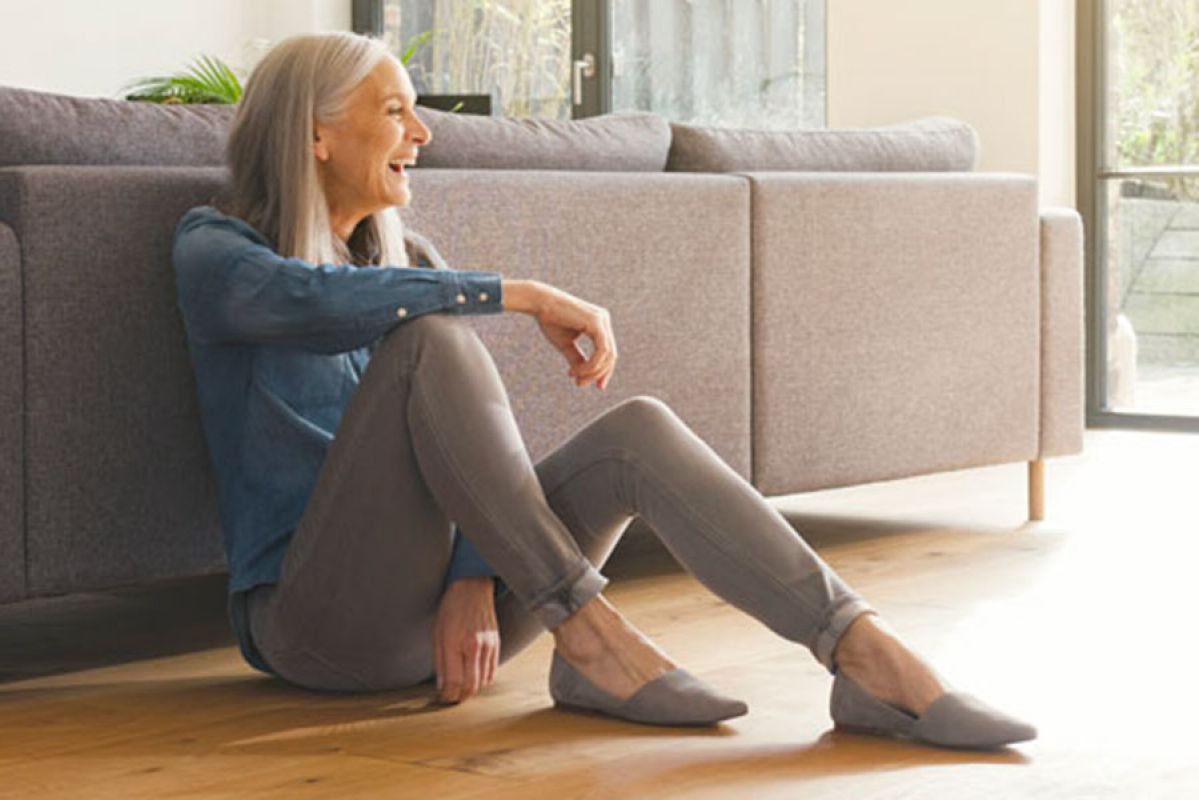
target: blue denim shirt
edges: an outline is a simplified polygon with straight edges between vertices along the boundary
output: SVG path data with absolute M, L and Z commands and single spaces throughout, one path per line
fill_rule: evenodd
M 320 264 L 280 256 L 257 229 L 208 205 L 186 211 L 176 227 L 172 255 L 178 302 L 186 331 L 204 430 L 219 489 L 223 543 L 230 573 L 228 613 L 244 659 L 258 669 L 271 672 L 249 635 L 245 593 L 259 584 L 278 582 L 286 548 L 301 517 L 343 413 L 382 335 L 406 321 L 431 312 L 482 314 L 503 312 L 500 273 L 447 269 L 433 247 L 417 237 L 415 268 Z M 496 575 L 455 526 L 453 551 L 445 582 L 468 576 Z M 496 594 L 507 589 L 497 579 Z

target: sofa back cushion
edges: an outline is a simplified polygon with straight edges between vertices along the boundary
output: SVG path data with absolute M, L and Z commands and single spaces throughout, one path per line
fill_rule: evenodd
M 780 171 L 898 172 L 969 171 L 976 165 L 978 137 L 973 127 L 963 121 L 942 117 L 930 117 L 910 122 L 872 129 L 749 130 L 695 126 L 677 123 L 670 123 L 672 137 L 666 170 L 690 172 Z
M 221 166 L 224 162 L 224 146 L 236 107 L 225 104 L 163 104 L 102 98 L 78 97 L 10 87 L 0 87 L 0 167 L 33 164 Z
M 517 119 L 446 112 L 418 105 L 417 112 L 432 134 L 430 142 L 421 148 L 416 167 L 528 170 L 664 171 L 671 139 L 669 123 L 660 116 L 645 112 L 622 112 L 577 120 Z
M 223 166 L 224 148 L 237 106 L 225 104 L 165 104 L 73 96 L 0 86 L 0 166 L 49 164 Z M 419 167 L 612 171 L 663 171 L 671 141 L 670 125 L 660 116 L 644 112 L 625 112 L 578 120 L 516 119 L 454 113 L 418 106 L 418 113 L 434 135 L 419 157 Z

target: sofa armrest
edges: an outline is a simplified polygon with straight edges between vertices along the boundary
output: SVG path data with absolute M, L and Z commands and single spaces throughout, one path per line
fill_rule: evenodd
M 1085 346 L 1083 300 L 1083 229 L 1080 215 L 1074 209 L 1048 209 L 1041 212 L 1040 240 L 1041 338 L 1041 403 L 1040 454 L 1042 458 L 1082 452 L 1085 421 Z
M 12 228 L 0 221 L 0 498 L 0 602 L 16 601 L 25 598 L 24 499 L 23 450 L 24 431 L 23 340 L 23 305 L 20 244 Z
M 24 342 L 22 358 L 25 431 L 23 444 L 12 449 L 23 457 L 26 594 L 31 597 L 216 572 L 224 567 L 214 479 L 206 451 L 170 259 L 175 225 L 187 208 L 207 202 L 223 181 L 221 168 L 43 165 L 0 168 L 0 221 L 13 229 L 20 244 L 20 279 Z

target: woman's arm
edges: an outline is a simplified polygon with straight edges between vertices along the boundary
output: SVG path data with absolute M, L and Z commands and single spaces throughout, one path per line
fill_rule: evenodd
M 282 257 L 266 246 L 247 240 L 246 236 L 218 225 L 202 225 L 183 230 L 175 239 L 173 259 L 180 305 L 190 338 L 202 343 L 254 343 L 296 345 L 319 353 L 337 353 L 365 345 L 400 324 L 427 313 L 442 311 L 463 314 L 498 313 L 503 310 L 501 275 L 494 272 L 318 264 Z

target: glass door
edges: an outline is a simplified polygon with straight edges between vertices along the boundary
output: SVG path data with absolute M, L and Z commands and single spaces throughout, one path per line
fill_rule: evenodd
M 1092 317 L 1092 415 L 1108 423 L 1199 430 L 1199 64 L 1194 43 L 1199 40 L 1199 0 L 1101 0 L 1096 27 L 1095 156 Z

